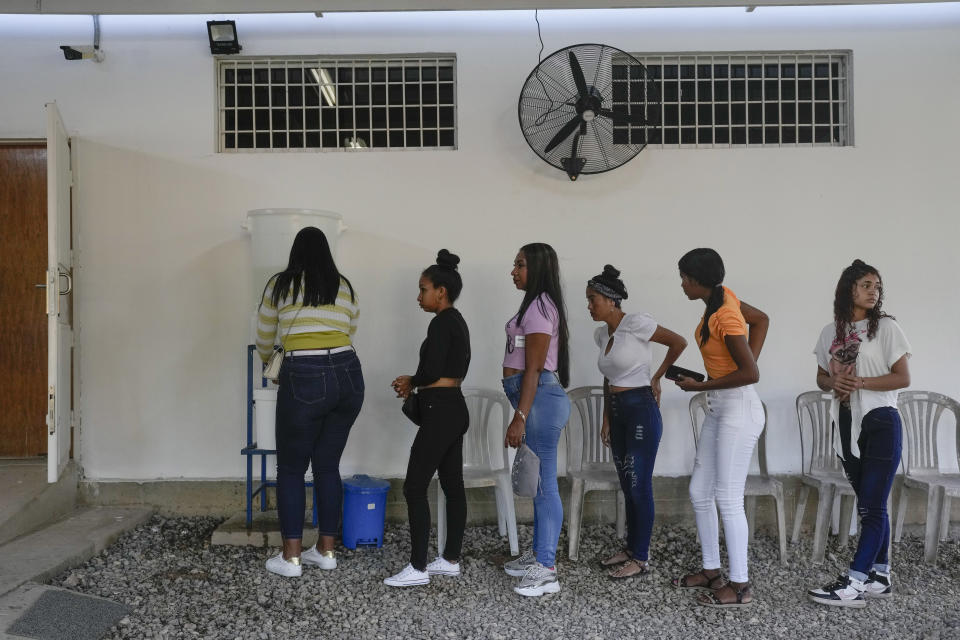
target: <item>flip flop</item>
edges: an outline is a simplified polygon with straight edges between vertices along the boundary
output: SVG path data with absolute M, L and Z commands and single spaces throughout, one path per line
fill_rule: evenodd
M 632 558 L 620 567 L 607 573 L 609 577 L 614 580 L 620 580 L 637 577 L 645 575 L 650 571 L 646 563 L 641 564 L 641 562 Z M 639 570 L 634 573 L 623 575 L 616 575 L 630 565 L 636 566 Z

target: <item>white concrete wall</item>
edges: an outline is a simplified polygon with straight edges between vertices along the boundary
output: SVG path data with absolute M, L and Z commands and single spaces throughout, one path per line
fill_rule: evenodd
M 442 246 L 460 253 L 466 288 L 459 306 L 472 327 L 474 358 L 467 385 L 498 387 L 503 324 L 520 302 L 507 274 L 517 248 L 528 241 L 548 241 L 561 255 L 572 334 L 573 386 L 598 383 L 591 322 L 585 310 L 582 285 L 608 261 L 621 268 L 632 296 L 626 309 L 651 311 L 662 324 L 690 337 L 703 308 L 681 294 L 675 261 L 689 248 L 712 245 L 726 258 L 729 287 L 772 317 L 759 388 L 769 408 L 771 471 L 790 472 L 800 468 L 793 398 L 814 385 L 813 342 L 831 316 L 833 289 L 841 269 L 857 256 L 879 267 L 885 279 L 888 310 L 896 315 L 914 345 L 913 387 L 960 396 L 957 270 L 958 207 L 957 150 L 960 146 L 960 5 L 733 9 L 542 12 L 545 54 L 568 44 L 594 40 L 632 51 L 662 51 L 850 48 L 854 53 L 856 148 L 647 150 L 622 169 L 573 183 L 532 155 L 516 126 L 516 99 L 539 51 L 532 12 L 238 16 L 243 54 L 454 52 L 458 55 L 459 147 L 457 151 L 341 153 L 216 154 L 214 68 L 207 46 L 204 17 L 102 17 L 105 63 L 65 62 L 57 46 L 90 41 L 90 17 L 1 16 L 0 24 L 0 138 L 43 136 L 43 102 L 56 100 L 75 142 L 77 220 L 80 226 L 77 301 L 82 386 L 80 456 L 87 477 L 95 479 L 217 478 L 243 475 L 244 364 L 251 285 L 249 239 L 240 227 L 246 210 L 265 207 L 311 207 L 339 211 L 351 229 L 340 239 L 341 266 L 362 295 L 363 313 L 357 341 L 367 380 L 367 399 L 344 456 L 342 471 L 402 476 L 413 432 L 387 386 L 396 374 L 412 371 L 428 319 L 415 305 L 417 276 Z M 662 403 L 666 428 L 656 471 L 669 475 L 689 473 L 693 454 L 684 394 L 667 382 Z M 702 369 L 696 349 L 690 346 L 679 364 Z

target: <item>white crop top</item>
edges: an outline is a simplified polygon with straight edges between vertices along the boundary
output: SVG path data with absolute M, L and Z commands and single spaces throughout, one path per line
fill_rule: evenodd
M 658 326 L 656 321 L 648 313 L 634 313 L 625 315 L 612 335 L 608 335 L 608 326 L 604 324 L 595 330 L 595 341 L 600 349 L 598 364 L 599 369 L 611 386 L 628 387 L 642 387 L 651 385 L 650 359 L 651 355 L 649 341 Z M 607 345 L 612 337 L 613 341 L 609 353 L 605 353 Z

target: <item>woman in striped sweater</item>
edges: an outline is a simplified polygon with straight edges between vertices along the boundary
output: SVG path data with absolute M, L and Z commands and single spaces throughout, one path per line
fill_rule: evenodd
M 288 577 L 301 576 L 301 563 L 334 570 L 337 565 L 333 549 L 341 512 L 342 495 L 339 462 L 351 428 L 360 410 L 364 396 L 364 382 L 360 363 L 352 345 L 359 313 L 357 296 L 350 282 L 340 274 L 332 257 L 327 239 L 321 230 L 308 226 L 298 233 L 291 249 L 287 268 L 270 279 L 265 288 L 259 312 L 257 349 L 264 362 L 268 361 L 278 336 L 286 353 L 280 373 L 276 422 L 277 458 L 277 500 L 283 547 L 282 553 L 269 559 L 266 564 L 267 570 Z M 305 495 L 303 477 L 311 461 L 317 498 L 319 539 L 316 546 L 301 552 Z

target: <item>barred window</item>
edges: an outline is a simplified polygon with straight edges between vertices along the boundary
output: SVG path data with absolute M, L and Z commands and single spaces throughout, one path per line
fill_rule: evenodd
M 852 52 L 838 51 L 649 54 L 633 54 L 645 67 L 661 99 L 659 119 L 646 129 L 627 124 L 614 128 L 614 142 L 644 142 L 666 148 L 732 147 L 739 146 L 848 146 L 853 144 L 851 63 Z M 627 110 L 642 104 L 643 93 L 639 81 L 632 84 L 629 72 L 624 70 L 614 76 L 614 102 Z M 643 140 L 645 130 L 650 140 Z
M 217 59 L 219 152 L 308 150 L 313 151 L 375 149 L 456 149 L 456 106 L 455 55 L 423 55 L 296 57 L 226 57 Z

